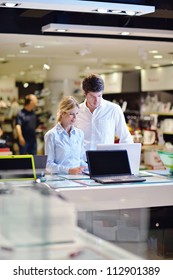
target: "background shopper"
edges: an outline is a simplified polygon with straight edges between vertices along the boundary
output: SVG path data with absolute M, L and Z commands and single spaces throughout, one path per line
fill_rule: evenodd
M 36 137 L 37 117 L 35 111 L 38 102 L 37 98 L 34 94 L 30 94 L 25 97 L 24 109 L 20 110 L 16 117 L 16 130 L 18 139 L 19 149 L 20 154 L 37 154 L 37 144 Z

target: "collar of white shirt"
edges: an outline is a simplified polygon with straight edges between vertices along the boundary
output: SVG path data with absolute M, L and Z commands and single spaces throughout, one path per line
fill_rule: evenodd
M 56 126 L 57 131 L 59 134 L 64 132 L 65 130 L 62 126 L 60 122 L 58 122 Z M 71 133 L 75 133 L 76 132 L 76 128 L 73 126 L 72 125 Z

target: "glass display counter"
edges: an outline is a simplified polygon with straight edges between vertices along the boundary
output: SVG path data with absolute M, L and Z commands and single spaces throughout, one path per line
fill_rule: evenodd
M 173 178 L 164 172 L 157 173 L 144 171 L 142 176 L 145 176 L 147 182 L 126 184 L 102 185 L 94 182 L 88 178 L 79 176 L 62 176 L 64 180 L 61 187 L 57 182 L 47 182 L 51 189 L 55 191 L 59 196 L 68 201 L 74 203 L 78 213 L 78 225 L 82 228 L 96 236 L 108 241 L 112 244 L 135 254 L 140 258 L 149 259 L 173 259 L 173 243 L 171 238 L 173 231 Z
M 74 205 L 61 199 L 56 193 L 51 191 L 45 184 L 39 183 L 9 182 L 4 183 L 0 182 L 0 260 L 68 260 L 75 259 L 85 260 L 124 259 L 137 259 L 136 255 L 118 247 L 112 245 L 102 239 L 88 233 L 77 227 L 77 214 Z

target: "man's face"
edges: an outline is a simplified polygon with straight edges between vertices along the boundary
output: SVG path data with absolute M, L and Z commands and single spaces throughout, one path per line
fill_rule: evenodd
M 93 110 L 97 108 L 99 106 L 100 106 L 101 101 L 102 97 L 102 91 L 100 92 L 88 92 L 86 95 L 86 101 L 87 107 L 88 107 Z
M 32 104 L 32 108 L 35 109 L 37 107 L 38 101 L 37 97 L 36 96 L 32 96 L 31 99 L 30 105 L 31 104 Z

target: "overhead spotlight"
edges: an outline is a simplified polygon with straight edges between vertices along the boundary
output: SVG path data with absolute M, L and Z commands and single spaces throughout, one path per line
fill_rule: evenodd
M 106 13 L 108 14 L 113 13 L 119 15 L 120 15 L 139 16 L 150 13 L 152 13 L 155 11 L 155 7 L 154 6 L 142 5 L 127 4 L 119 3 L 102 3 L 102 8 L 98 8 L 90 10 L 93 12 L 102 13 Z M 99 5 L 98 0 L 96 4 L 97 5 Z M 114 2 L 113 0 L 112 2 Z
M 67 32 L 69 30 L 67 29 L 57 29 L 54 31 L 59 32 Z
M 43 70 L 49 70 L 50 68 L 50 66 L 48 64 L 44 64 L 43 66 Z
M 131 16 L 138 15 L 138 12 L 136 11 L 132 11 L 128 10 L 130 11 L 125 11 L 113 10 L 109 10 L 109 12 L 120 15 L 127 15 Z
M 103 9 L 95 9 L 97 10 L 93 10 L 93 12 L 96 12 L 104 14 L 108 13 L 112 13 L 120 15 L 126 15 L 133 16 L 139 14 L 137 13 L 139 12 L 130 10 L 128 11 L 117 10 Z
M 156 59 L 162 59 L 164 57 L 161 55 L 154 55 L 153 57 Z
M 109 10 L 105 9 L 102 8 L 101 10 L 101 8 L 99 9 L 94 10 L 99 13 L 103 13 L 102 14 L 109 12 Z
M 19 52 L 22 54 L 26 54 L 30 52 L 27 50 L 20 50 Z
M 137 14 L 137 12 L 133 11 L 126 11 L 126 14 L 130 16 L 138 15 Z
M 13 3 L 9 2 L 5 2 L 0 5 L 2 6 L 11 8 L 21 5 L 21 3 Z
M 121 32 L 122 37 L 123 36 L 127 36 L 130 35 L 130 32 Z
M 27 83 L 26 81 L 23 85 L 24 88 L 27 88 L 29 85 L 28 81 Z

